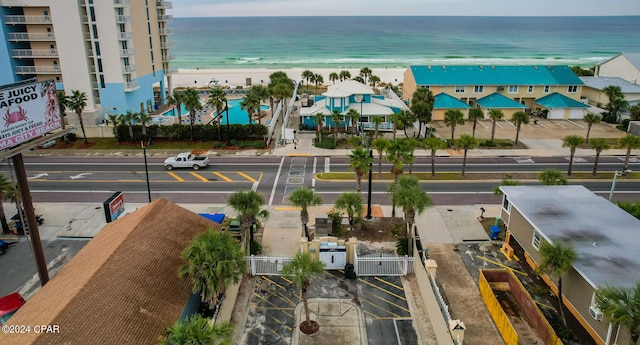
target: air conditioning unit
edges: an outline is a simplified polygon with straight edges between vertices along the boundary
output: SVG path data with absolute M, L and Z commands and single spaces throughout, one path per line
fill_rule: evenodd
M 603 315 L 601 311 L 596 307 L 594 306 L 590 306 L 589 309 L 589 314 L 596 320 L 601 321 L 603 317 Z

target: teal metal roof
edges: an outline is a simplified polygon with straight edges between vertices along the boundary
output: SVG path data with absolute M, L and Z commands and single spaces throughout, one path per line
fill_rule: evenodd
M 459 85 L 583 85 L 583 83 L 568 66 L 492 66 L 488 65 L 474 66 L 468 66 L 455 65 L 451 66 L 410 66 L 411 71 L 418 86 Z
M 469 105 L 456 98 L 445 93 L 441 93 L 435 96 L 434 109 L 467 109 L 471 108 Z
M 589 106 L 585 104 L 558 93 L 554 93 L 535 100 L 535 103 L 539 104 L 546 108 L 589 108 Z
M 526 106 L 519 103 L 505 96 L 498 93 L 494 93 L 479 99 L 475 102 L 483 108 L 493 109 L 495 108 L 504 109 L 526 109 Z

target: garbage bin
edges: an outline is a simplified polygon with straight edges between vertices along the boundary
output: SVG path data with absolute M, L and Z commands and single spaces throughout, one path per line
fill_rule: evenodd
M 498 237 L 501 231 L 499 227 L 497 226 L 491 226 L 490 229 L 490 239 L 492 240 L 496 240 Z
M 345 279 L 355 279 L 356 277 L 355 269 L 353 264 L 347 263 L 345 266 Z

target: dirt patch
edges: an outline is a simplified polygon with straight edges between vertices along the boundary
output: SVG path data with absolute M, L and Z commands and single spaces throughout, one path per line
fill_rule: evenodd
M 352 231 L 348 231 L 348 228 L 340 229 L 337 233 L 337 237 L 347 240 L 351 237 L 356 237 L 359 241 L 376 242 L 391 242 L 395 243 L 396 240 L 404 235 L 404 220 L 400 217 L 375 217 L 370 220 L 363 219 L 361 224 Z

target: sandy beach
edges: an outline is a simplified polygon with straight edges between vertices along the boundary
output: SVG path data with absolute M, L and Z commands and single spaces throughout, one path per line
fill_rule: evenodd
M 250 78 L 252 85 L 261 84 L 268 84 L 269 80 L 269 75 L 277 71 L 283 71 L 292 79 L 306 83 L 302 78 L 302 72 L 307 68 L 274 69 L 259 68 L 254 69 L 179 69 L 177 73 L 172 75 L 173 87 L 203 87 L 207 83 L 213 79 L 217 80 L 219 85 L 234 88 L 240 86 L 244 87 L 247 86 L 247 79 Z M 372 68 L 372 74 L 378 76 L 382 82 L 396 84 L 403 82 L 403 75 L 406 69 L 396 68 Z M 314 73 L 322 75 L 324 80 L 324 85 L 332 85 L 328 75 L 334 72 L 339 74 L 342 70 L 348 70 L 353 78 L 359 74 L 360 69 L 316 69 L 308 68 Z

